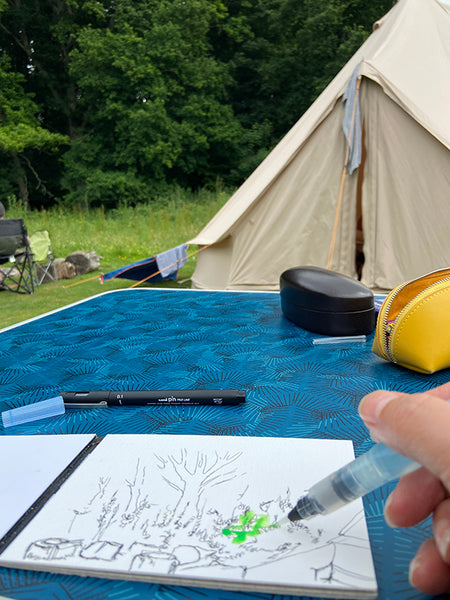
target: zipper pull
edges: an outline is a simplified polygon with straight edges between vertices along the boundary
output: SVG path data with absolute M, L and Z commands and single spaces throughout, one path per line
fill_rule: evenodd
M 386 342 L 388 341 L 393 328 L 395 323 L 395 319 L 393 319 L 391 320 L 386 322 L 385 330 Z

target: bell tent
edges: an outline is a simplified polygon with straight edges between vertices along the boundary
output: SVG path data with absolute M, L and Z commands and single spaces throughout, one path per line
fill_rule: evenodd
M 199 245 L 198 262 L 191 282 L 195 288 L 278 290 L 280 274 L 287 268 L 306 265 L 324 267 L 355 277 L 373 289 L 390 289 L 404 281 L 450 264 L 450 5 L 442 0 L 399 0 L 375 26 L 371 35 L 301 118 L 216 215 L 190 243 Z M 363 249 L 364 262 L 359 274 L 355 257 Z

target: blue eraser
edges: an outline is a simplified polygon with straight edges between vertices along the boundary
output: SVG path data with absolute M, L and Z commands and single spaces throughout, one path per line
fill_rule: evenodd
M 50 399 L 2 412 L 1 416 L 4 428 L 8 427 L 63 414 L 65 413 L 65 408 L 62 396 L 58 396 Z

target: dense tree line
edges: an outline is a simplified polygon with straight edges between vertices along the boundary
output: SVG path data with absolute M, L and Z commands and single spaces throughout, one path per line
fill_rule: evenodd
M 135 202 L 151 199 L 172 184 L 192 188 L 211 184 L 219 177 L 229 185 L 238 185 L 296 121 L 370 33 L 373 22 L 390 9 L 395 0 L 0 0 L 0 200 L 15 195 L 31 207 L 48 206 L 56 201 L 112 205 L 120 201 Z

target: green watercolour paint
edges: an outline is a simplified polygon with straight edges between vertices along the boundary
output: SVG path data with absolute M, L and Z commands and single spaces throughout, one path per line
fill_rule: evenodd
M 277 522 L 273 523 L 270 523 L 270 517 L 265 514 L 261 514 L 257 515 L 254 511 L 248 510 L 245 514 L 240 516 L 238 520 L 238 524 L 222 530 L 222 533 L 227 536 L 234 536 L 231 543 L 238 544 L 243 544 L 248 538 L 255 537 L 261 534 L 264 529 L 276 528 L 279 526 Z

